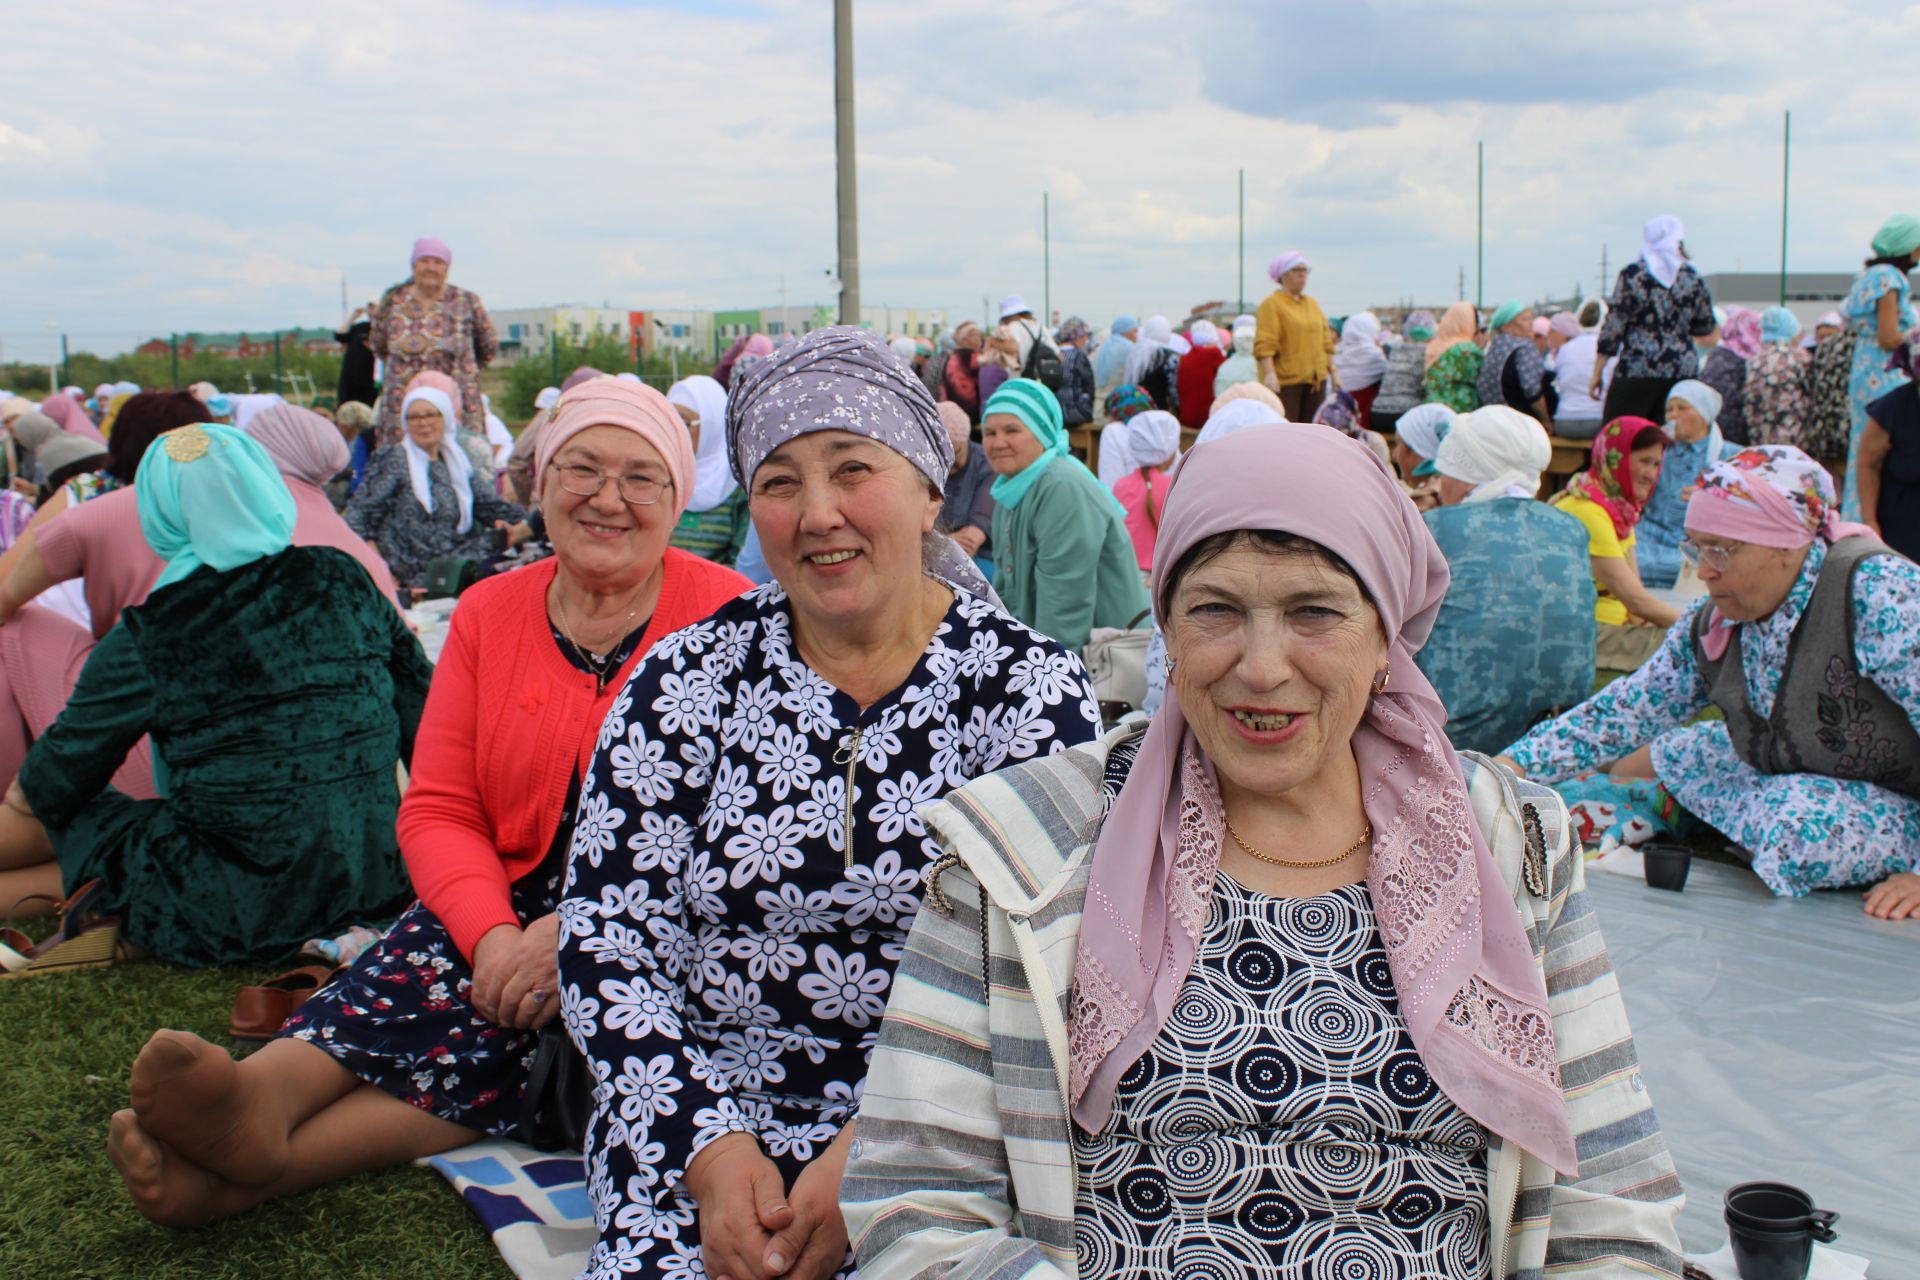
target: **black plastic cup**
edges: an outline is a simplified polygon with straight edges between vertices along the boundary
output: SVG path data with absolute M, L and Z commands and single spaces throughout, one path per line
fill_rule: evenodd
M 1830 1242 L 1837 1237 L 1832 1227 L 1839 1214 L 1816 1208 L 1807 1193 L 1789 1185 L 1775 1182 L 1752 1182 L 1731 1187 L 1725 1195 L 1724 1210 L 1738 1273 L 1743 1280 L 1806 1280 L 1814 1242 Z
M 1640 846 L 1644 861 L 1645 882 L 1651 887 L 1678 892 L 1683 890 L 1690 870 L 1691 850 L 1682 845 L 1657 843 Z

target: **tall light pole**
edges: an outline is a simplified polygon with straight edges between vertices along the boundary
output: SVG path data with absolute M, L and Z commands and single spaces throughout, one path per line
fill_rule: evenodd
M 1484 310 L 1484 142 L 1477 142 L 1477 156 L 1476 247 L 1476 292 L 1475 305 L 1477 310 Z
M 1050 296 L 1050 193 L 1043 191 L 1043 311 L 1042 328 L 1046 329 L 1052 326 L 1052 318 Z
M 1245 242 L 1244 231 L 1245 197 L 1244 168 L 1239 168 L 1238 175 L 1238 271 L 1237 277 L 1238 307 L 1237 314 L 1244 314 L 1246 310 L 1245 299 Z
M 840 292 L 839 320 L 841 324 L 857 325 L 861 322 L 855 158 L 852 0 L 835 0 L 834 14 L 838 245 Z
M 1790 161 L 1791 111 L 1786 110 L 1783 122 L 1783 149 L 1781 257 L 1779 285 L 1780 305 L 1784 306 L 1787 298 L 1788 219 L 1788 204 Z

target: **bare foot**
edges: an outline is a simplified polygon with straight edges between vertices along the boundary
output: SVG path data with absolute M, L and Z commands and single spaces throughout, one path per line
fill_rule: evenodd
M 110 1123 L 108 1149 L 110 1160 L 123 1179 L 138 1211 L 150 1221 L 181 1229 L 197 1228 L 246 1206 L 246 1199 L 237 1188 L 171 1151 L 144 1130 L 133 1110 L 115 1112 Z
M 288 1162 L 288 1136 L 228 1052 L 188 1032 L 157 1030 L 138 1055 L 131 1072 L 130 1097 L 141 1130 L 192 1164 L 236 1185 L 257 1187 L 269 1185 L 284 1175 Z

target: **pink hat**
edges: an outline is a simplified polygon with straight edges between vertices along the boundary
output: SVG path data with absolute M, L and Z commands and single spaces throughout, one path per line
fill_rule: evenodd
M 1569 340 L 1580 335 L 1581 330 L 1577 316 L 1573 312 L 1562 311 L 1552 316 L 1548 323 L 1550 330 Z
M 435 257 L 450 264 L 452 255 L 450 249 L 444 240 L 432 236 L 419 238 L 414 242 L 410 259 L 410 265 L 423 257 Z
M 689 432 L 678 412 L 663 394 L 648 385 L 604 377 L 591 380 L 563 393 L 552 409 L 550 419 L 540 433 L 535 460 L 535 492 L 537 496 L 548 467 L 558 450 L 578 433 L 600 425 L 627 428 L 653 447 L 665 462 L 672 486 L 670 497 L 672 517 L 676 522 L 686 509 L 692 495 L 695 459 Z
M 440 391 L 448 397 L 456 419 L 464 416 L 462 396 L 459 386 L 451 376 L 434 370 L 424 370 L 417 374 L 407 383 L 406 391 L 410 392 L 419 389 L 432 389 Z
M 1299 250 L 1290 250 L 1282 253 L 1270 262 L 1268 270 L 1270 278 L 1277 283 L 1286 272 L 1297 266 L 1309 265 L 1306 256 Z
M 1537 337 L 1547 336 L 1552 330 L 1551 322 L 1546 316 L 1535 316 L 1531 326 L 1531 333 Z

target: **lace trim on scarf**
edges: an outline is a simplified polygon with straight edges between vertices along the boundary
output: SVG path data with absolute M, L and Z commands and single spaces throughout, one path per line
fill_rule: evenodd
M 1213 881 L 1218 866 L 1224 821 L 1221 800 L 1191 740 L 1182 750 L 1178 836 L 1169 877 L 1167 908 L 1179 933 L 1196 945 L 1210 913 Z M 1083 1095 L 1096 1069 L 1149 1014 L 1099 961 L 1083 954 L 1078 960 L 1070 1001 L 1069 1038 L 1069 1089 L 1075 1102 Z M 1147 962 L 1139 934 L 1104 896 L 1093 890 L 1085 910 L 1100 910 L 1128 939 L 1144 971 L 1175 964 L 1172 927 L 1157 965 Z
M 1508 995 L 1476 974 L 1456 993 L 1445 1011 L 1444 1020 L 1485 1051 L 1502 1057 L 1519 1070 L 1559 1089 L 1558 1053 L 1550 1019 L 1533 1006 Z

